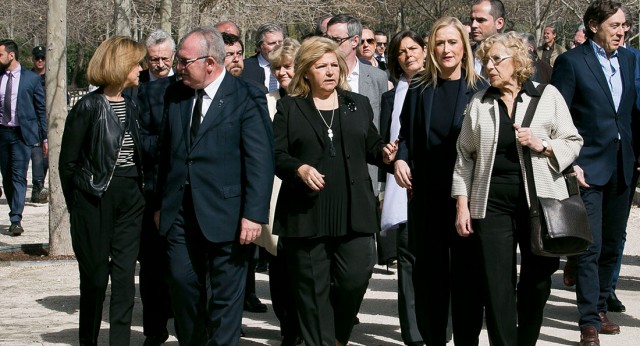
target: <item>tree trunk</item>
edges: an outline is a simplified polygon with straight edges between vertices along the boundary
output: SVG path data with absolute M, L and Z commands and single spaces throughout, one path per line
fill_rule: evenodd
M 160 18 L 161 24 L 160 26 L 162 30 L 166 32 L 171 34 L 172 33 L 171 28 L 171 22 L 170 22 L 172 11 L 172 2 L 169 0 L 161 0 L 160 9 Z
M 178 33 L 178 37 L 181 38 L 188 33 L 191 29 L 193 25 L 192 24 L 191 17 L 193 9 L 193 4 L 189 1 L 183 1 L 180 7 L 180 13 Z
M 48 0 L 47 33 L 47 48 L 46 83 L 46 103 L 48 126 L 49 163 L 50 167 L 49 174 L 49 189 L 50 193 L 49 212 L 50 256 L 73 255 L 71 243 L 69 217 L 61 188 L 58 168 L 61 140 L 67 113 L 67 89 L 66 66 L 67 56 L 66 45 L 67 23 L 66 15 L 67 7 L 67 0 Z
M 130 37 L 132 33 L 131 28 L 131 0 L 114 0 L 114 24 L 116 31 L 115 35 L 120 35 Z

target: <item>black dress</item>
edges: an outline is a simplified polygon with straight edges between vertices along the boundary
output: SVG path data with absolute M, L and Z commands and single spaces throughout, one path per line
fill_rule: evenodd
M 316 210 L 317 214 L 318 230 L 317 236 L 342 236 L 347 234 L 351 228 L 348 220 L 349 210 L 349 199 L 347 187 L 347 183 L 346 165 L 343 150 L 340 117 L 334 114 L 340 111 L 338 109 L 332 110 L 320 111 L 324 119 L 325 123 L 319 117 L 315 119 L 321 127 L 328 130 L 325 124 L 330 124 L 333 134 L 332 141 L 325 133 L 325 147 L 323 155 L 319 165 L 323 170 L 319 172 L 324 175 L 325 187 L 319 194 L 316 202 L 318 207 Z M 331 148 L 331 143 L 333 146 L 333 151 Z

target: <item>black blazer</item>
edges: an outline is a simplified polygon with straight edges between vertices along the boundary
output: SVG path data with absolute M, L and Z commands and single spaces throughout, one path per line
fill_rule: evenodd
M 433 111 L 432 111 L 434 92 L 434 87 L 415 86 L 416 82 L 412 82 L 406 95 L 400 118 L 401 127 L 399 137 L 398 152 L 395 159 L 406 161 L 412 170 L 412 175 L 415 179 L 419 179 L 424 174 L 414 171 L 416 169 L 415 160 L 419 160 L 417 153 L 425 151 L 429 149 L 429 145 L 430 125 Z M 475 88 L 469 88 L 464 80 L 465 74 L 463 69 L 462 81 L 456 103 L 452 132 L 457 136 L 460 131 L 464 116 L 464 112 L 467 105 L 474 94 L 478 91 L 488 87 L 488 83 L 482 79 L 478 80 L 477 84 Z M 388 128 L 390 125 L 391 117 L 389 120 Z
M 211 103 L 193 143 L 189 146 L 190 121 L 196 91 L 179 82 L 169 86 L 165 94 L 162 134 L 158 143 L 160 150 L 157 190 L 160 212 L 160 235 L 166 234 L 174 222 L 183 203 L 185 183 L 189 177 L 193 204 L 198 223 L 206 239 L 211 242 L 237 241 L 241 217 L 263 224 L 268 223 L 269 207 L 274 174 L 272 130 L 265 97 L 261 91 L 244 81 L 236 78 L 227 73 Z
M 605 185 L 616 167 L 618 155 L 618 147 L 620 147 L 622 156 L 622 167 L 626 184 L 631 184 L 635 159 L 638 153 L 637 144 L 634 152 L 632 125 L 637 126 L 640 113 L 636 105 L 636 94 L 634 82 L 634 73 L 635 63 L 633 53 L 623 48 L 617 49 L 623 88 L 619 109 L 615 111 L 612 95 L 603 71 L 591 45 L 591 40 L 587 40 L 585 43 L 559 56 L 555 62 L 551 83 L 560 91 L 568 105 L 574 124 L 585 142 L 575 163 L 584 170 L 587 184 Z M 636 131 L 636 141 L 639 136 Z
M 316 218 L 315 199 L 319 193 L 310 189 L 297 175 L 297 169 L 304 164 L 309 164 L 322 173 L 322 168 L 319 164 L 324 153 L 326 128 L 320 127 L 313 117 L 319 117 L 310 94 L 307 98 L 287 96 L 279 100 L 273 123 L 276 164 L 276 174 L 282 181 L 275 214 L 274 233 L 286 237 L 310 237 L 318 234 Z M 380 227 L 376 213 L 377 206 L 368 170 L 367 163 L 389 168 L 383 162 L 382 150 L 385 144 L 373 124 L 373 113 L 370 103 L 366 97 L 351 92 L 339 90 L 339 118 L 341 125 L 342 150 L 345 159 L 346 175 L 349 180 L 349 188 L 346 192 L 350 197 L 350 218 L 352 231 L 363 233 L 376 233 Z
M 164 102 L 164 95 L 168 86 L 176 81 L 176 76 L 171 76 L 150 82 L 139 84 L 137 98 L 140 111 L 140 132 L 143 156 L 142 160 L 145 184 L 145 191 L 153 192 L 155 188 L 157 162 L 158 158 L 157 145 L 157 141 L 161 131 Z M 144 74 L 148 76 L 148 72 Z
M 244 60 L 244 68 L 242 74 L 242 78 L 248 81 L 252 81 L 260 85 L 265 86 L 265 75 L 264 68 L 259 65 L 258 56 L 259 53 L 255 55 Z

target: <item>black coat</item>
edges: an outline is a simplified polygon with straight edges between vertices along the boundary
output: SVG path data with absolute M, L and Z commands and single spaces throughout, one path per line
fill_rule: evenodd
M 326 128 L 320 127 L 313 118 L 319 116 L 310 95 L 306 98 L 298 97 L 285 97 L 278 101 L 276 114 L 273 121 L 276 164 L 276 175 L 283 180 L 277 204 L 274 223 L 274 233 L 286 237 L 309 237 L 318 234 L 315 205 L 315 198 L 320 192 L 313 191 L 297 175 L 298 168 L 304 164 L 308 164 L 322 173 L 322 167 L 318 167 L 325 149 Z M 376 233 L 380 227 L 377 216 L 377 205 L 368 171 L 367 163 L 389 168 L 383 162 L 382 149 L 385 144 L 374 126 L 372 109 L 367 98 L 358 94 L 339 90 L 339 113 L 341 128 L 342 148 L 349 188 L 345 193 L 349 194 L 351 231 L 363 233 Z

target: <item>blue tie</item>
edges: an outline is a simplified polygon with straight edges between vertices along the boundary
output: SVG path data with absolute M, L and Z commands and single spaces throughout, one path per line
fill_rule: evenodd
M 278 83 L 273 73 L 270 73 L 269 84 L 268 91 L 270 92 L 278 89 Z

